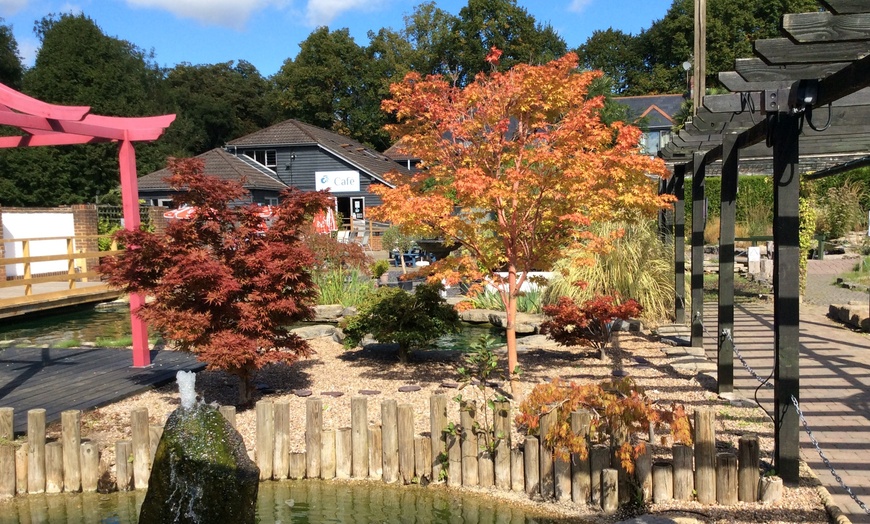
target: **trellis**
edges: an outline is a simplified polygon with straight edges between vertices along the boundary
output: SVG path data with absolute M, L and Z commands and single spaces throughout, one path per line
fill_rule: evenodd
M 661 154 L 673 164 L 674 176 L 660 188 L 677 196 L 672 222 L 665 230 L 675 236 L 676 322 L 686 321 L 684 239 L 685 219 L 683 189 L 686 178 L 691 178 L 693 209 L 703 209 L 706 167 L 721 162 L 721 201 L 719 262 L 718 343 L 718 392 L 725 393 L 733 391 L 733 344 L 729 335 L 734 329 L 734 251 L 737 180 L 742 165 L 767 161 L 774 183 L 774 311 L 775 459 L 777 471 L 788 484 L 798 484 L 800 420 L 792 398 L 799 399 L 799 258 L 799 185 L 802 172 L 818 170 L 812 177 L 827 175 L 870 163 L 870 65 L 870 2 L 861 0 L 821 0 L 823 12 L 787 14 L 782 19 L 783 38 L 759 40 L 754 43 L 755 58 L 737 59 L 734 71 L 719 73 L 719 80 L 732 93 L 703 96 L 702 106 Z M 703 347 L 703 213 L 692 213 L 691 236 L 691 346 Z M 828 166 L 833 159 L 838 165 Z

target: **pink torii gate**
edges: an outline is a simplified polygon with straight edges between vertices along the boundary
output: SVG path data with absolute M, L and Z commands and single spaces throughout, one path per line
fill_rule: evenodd
M 137 230 L 140 225 L 136 164 L 133 141 L 155 141 L 174 120 L 176 115 L 128 118 L 92 115 L 88 106 L 66 106 L 45 103 L 0 84 L 0 125 L 18 127 L 25 135 L 0 137 L 0 148 L 68 145 L 107 142 L 120 142 L 119 159 L 124 222 L 126 230 Z M 147 325 L 133 313 L 146 301 L 141 294 L 130 295 L 130 305 L 133 343 L 133 367 L 144 367 L 150 365 L 150 356 L 147 337 Z

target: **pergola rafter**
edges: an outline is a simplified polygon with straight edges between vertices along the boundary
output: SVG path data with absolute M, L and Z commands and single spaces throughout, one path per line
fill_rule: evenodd
M 90 114 L 91 108 L 86 106 L 66 106 L 46 103 L 0 84 L 0 125 L 15 127 L 23 131 L 22 135 L 0 137 L 0 148 L 71 145 L 107 142 L 119 142 L 119 168 L 122 196 L 124 223 L 126 230 L 137 230 L 140 225 L 136 164 L 133 142 L 156 140 L 175 119 L 175 114 L 150 117 L 115 117 Z M 144 296 L 136 294 L 130 296 L 130 303 L 133 345 L 133 367 L 143 367 L 151 364 L 145 323 L 134 314 L 144 302 Z
M 788 484 L 797 484 L 799 477 L 799 417 L 791 400 L 800 398 L 799 377 L 799 185 L 803 162 L 821 157 L 840 159 L 843 166 L 867 165 L 870 150 L 870 2 L 859 0 L 822 0 L 829 12 L 785 15 L 782 26 L 783 38 L 755 41 L 755 58 L 736 59 L 735 70 L 718 75 L 731 94 L 705 96 L 696 115 L 662 152 L 662 156 L 674 164 L 675 181 L 662 187 L 678 194 L 673 229 L 678 232 L 685 227 L 683 204 L 679 192 L 686 177 L 691 177 L 695 210 L 703 206 L 705 167 L 721 160 L 721 195 L 719 295 L 718 392 L 733 391 L 733 345 L 727 333 L 733 333 L 733 283 L 735 208 L 739 165 L 767 158 L 774 181 L 774 317 L 775 455 L 776 469 Z M 692 345 L 703 346 L 703 244 L 704 214 L 694 212 L 692 224 Z M 676 282 L 678 288 L 676 319 L 685 318 L 680 287 L 685 268 L 681 266 L 681 253 L 677 253 Z M 840 172 L 846 167 L 827 168 L 829 174 Z M 679 238 L 674 249 L 681 250 Z

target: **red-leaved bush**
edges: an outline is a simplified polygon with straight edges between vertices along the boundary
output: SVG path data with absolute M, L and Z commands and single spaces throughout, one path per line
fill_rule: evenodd
M 329 205 L 326 192 L 301 192 L 292 188 L 284 193 L 267 229 L 256 205 L 234 207 L 247 193 L 240 183 L 203 175 L 203 162 L 195 159 L 169 161 L 173 175 L 167 179 L 172 186 L 183 192 L 179 198 L 199 210 L 192 219 L 171 221 L 164 234 L 122 230 L 116 233 L 116 239 L 128 247 L 123 254 L 106 260 L 100 268 L 112 285 L 131 293 L 142 293 L 154 298 L 135 313 L 181 349 L 194 352 L 211 369 L 223 370 L 240 378 L 239 403 L 245 405 L 251 402 L 250 381 L 255 370 L 272 363 L 291 363 L 312 353 L 310 345 L 286 328 L 292 323 L 313 318 L 313 306 L 317 293 L 309 272 L 314 262 L 313 253 L 302 243 L 302 229 L 315 212 Z
M 602 351 L 610 341 L 612 333 L 612 322 L 617 319 L 626 319 L 639 315 L 643 309 L 636 300 L 630 299 L 620 303 L 617 297 L 606 295 L 596 295 L 593 299 L 587 300 L 580 307 L 569 297 L 561 297 L 557 304 L 543 307 L 544 313 L 551 318 L 542 323 L 540 331 L 554 341 L 567 346 L 589 346 Z

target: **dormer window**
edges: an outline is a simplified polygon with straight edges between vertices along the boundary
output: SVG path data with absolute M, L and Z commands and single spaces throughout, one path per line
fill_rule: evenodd
M 249 150 L 244 152 L 245 155 L 273 171 L 277 171 L 277 154 L 276 150 Z

